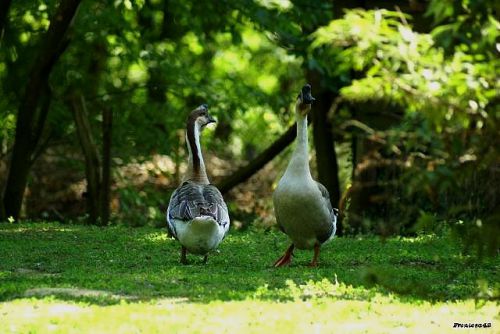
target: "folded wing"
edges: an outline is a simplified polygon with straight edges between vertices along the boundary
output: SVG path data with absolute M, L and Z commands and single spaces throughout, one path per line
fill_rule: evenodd
M 338 210 L 332 207 L 330 199 L 329 193 L 325 186 L 320 183 L 316 181 L 317 186 L 321 193 L 324 204 L 330 214 L 330 220 L 332 224 L 328 228 L 328 230 L 326 230 L 318 236 L 319 241 L 323 243 L 329 239 L 335 234 L 336 230 L 336 221 L 337 223 Z
M 212 217 L 215 221 L 227 231 L 229 228 L 229 216 L 227 207 L 220 192 L 215 186 L 211 185 L 198 184 L 190 181 L 185 181 L 180 187 L 176 189 L 172 195 L 167 213 L 167 218 L 169 233 L 175 237 L 177 237 L 174 224 L 170 223 L 173 219 L 187 222 L 197 217 L 204 216 Z

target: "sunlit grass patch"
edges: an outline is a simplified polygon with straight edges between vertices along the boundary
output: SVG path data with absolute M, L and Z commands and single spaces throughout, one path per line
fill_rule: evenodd
M 328 332 L 349 333 L 382 333 L 393 332 L 416 333 L 443 333 L 452 331 L 454 322 L 495 323 L 498 310 L 492 302 L 478 309 L 472 301 L 456 303 L 404 303 L 392 298 L 378 296 L 369 301 L 320 298 L 312 300 L 298 300 L 287 302 L 280 302 L 257 300 L 233 301 L 223 301 L 217 300 L 207 303 L 189 303 L 183 300 L 173 299 L 161 299 L 135 303 L 124 302 L 108 306 L 101 306 L 79 302 L 66 302 L 51 298 L 40 300 L 23 299 L 0 304 L 0 312 L 4 321 L 0 325 L 0 330 L 4 333 L 49 333 L 83 332 L 88 333 L 131 333 L 135 332 L 156 333 L 163 333 L 167 330 L 174 333 L 292 333 Z
M 163 233 L 166 231 L 155 231 L 144 236 L 143 240 L 145 241 L 152 242 L 166 242 L 169 238 L 166 233 Z

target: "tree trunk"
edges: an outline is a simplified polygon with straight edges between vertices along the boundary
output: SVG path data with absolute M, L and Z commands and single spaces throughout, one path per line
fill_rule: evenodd
M 7 16 L 12 0 L 2 0 L 0 3 L 0 41 L 2 40 L 5 26 L 8 19 Z
M 1 222 L 7 217 L 5 213 L 5 211 L 4 204 L 2 200 L 0 200 L 0 222 Z
M 102 225 L 107 225 L 109 221 L 110 211 L 110 195 L 111 173 L 111 160 L 112 130 L 112 119 L 113 113 L 111 109 L 104 107 L 103 110 L 103 124 L 102 128 L 103 138 L 102 170 L 101 195 L 101 219 Z
M 5 216 L 18 219 L 32 161 L 32 155 L 37 143 L 36 133 L 44 127 L 45 117 L 35 117 L 35 113 L 39 110 L 38 106 L 44 90 L 48 87 L 48 79 L 54 65 L 64 50 L 65 44 L 65 35 L 77 10 L 80 0 L 69 0 L 61 2 L 53 17 L 37 56 L 35 58 L 17 114 L 15 138 L 9 170 L 3 197 Z M 34 125 L 35 121 L 38 121 L 38 125 Z
M 335 148 L 335 143 L 333 137 L 331 122 L 327 118 L 327 114 L 332 101 L 332 95 L 326 92 L 319 97 L 324 100 L 318 102 L 312 113 L 313 123 L 314 147 L 315 145 L 318 174 L 319 181 L 325 185 L 329 191 L 332 198 L 332 202 L 337 208 L 340 197 L 340 187 L 338 175 L 338 166 Z
M 84 100 L 83 106 L 84 110 L 83 117 L 85 117 L 85 123 L 89 126 L 86 130 L 87 136 L 90 139 L 91 147 L 81 151 L 89 161 L 94 161 L 95 165 L 91 165 L 92 171 L 85 174 L 94 177 L 98 177 L 97 181 L 87 179 L 87 184 L 94 183 L 93 187 L 97 189 L 93 199 L 87 198 L 88 204 L 88 213 L 90 218 L 90 210 L 97 210 L 97 215 L 96 219 L 90 219 L 89 223 L 94 224 L 107 225 L 109 220 L 111 165 L 111 143 L 112 109 L 108 106 L 95 101 L 91 105 L 93 112 L 87 112 L 87 105 Z M 106 44 L 103 39 L 98 39 L 88 45 L 88 49 L 92 50 L 92 60 L 89 64 L 87 71 L 86 81 L 91 84 L 86 87 L 85 91 L 81 92 L 82 96 L 97 96 L 102 74 L 105 72 L 107 56 L 108 56 Z M 90 122 L 92 116 L 100 112 L 102 116 L 101 133 L 102 131 L 102 152 L 99 153 L 99 148 L 93 139 Z M 99 163 L 99 158 L 102 158 L 102 163 Z M 90 149 L 91 155 L 87 155 Z M 82 53 L 82 57 L 86 56 Z
M 388 202 L 385 198 L 387 193 L 393 192 L 387 186 L 397 173 L 393 172 L 394 166 L 389 166 L 376 162 L 382 158 L 389 159 L 381 150 L 384 145 L 369 138 L 367 134 L 351 129 L 352 141 L 352 185 L 349 210 L 349 230 L 353 233 L 364 232 L 374 226 L 364 226 L 364 218 L 382 218 L 384 224 L 389 226 L 391 217 L 386 217 L 388 210 Z M 364 124 L 371 129 L 379 131 L 384 131 L 400 122 L 403 111 L 392 105 L 373 101 L 369 103 L 359 103 L 351 105 L 352 119 Z
M 318 181 L 326 187 L 329 193 L 332 206 L 338 209 L 340 198 L 340 183 L 338 173 L 339 173 L 336 153 L 335 148 L 335 143 L 332 130 L 332 125 L 328 117 L 328 113 L 336 95 L 328 89 L 321 86 L 318 73 L 310 71 L 307 76 L 312 86 L 313 94 L 316 98 L 316 102 L 312 106 L 311 114 L 313 123 L 313 142 L 315 147 L 318 176 Z M 342 225 L 338 223 L 337 231 L 337 235 L 343 235 Z
M 371 199 L 380 192 L 377 181 L 377 169 L 366 163 L 365 159 L 375 151 L 379 149 L 379 146 L 364 137 L 353 133 L 352 136 L 352 169 L 351 178 L 352 182 L 350 198 L 349 213 L 349 224 L 348 229 L 351 234 L 366 232 L 367 226 L 363 226 L 364 221 L 376 205 Z M 366 167 L 362 167 L 362 163 L 365 163 Z
M 81 94 L 79 98 L 75 96 L 71 98 L 71 103 L 78 136 L 85 159 L 85 170 L 87 182 L 87 189 L 86 198 L 90 224 L 99 224 L 100 211 L 101 205 L 101 184 L 102 180 L 101 169 L 101 165 L 99 158 L 98 150 L 92 134 L 85 102 L 84 98 Z

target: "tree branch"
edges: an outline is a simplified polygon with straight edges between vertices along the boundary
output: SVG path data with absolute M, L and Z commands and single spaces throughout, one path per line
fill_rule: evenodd
M 272 144 L 254 159 L 245 166 L 241 167 L 230 176 L 222 181 L 217 186 L 222 193 L 226 193 L 234 187 L 250 178 L 254 174 L 280 153 L 288 146 L 292 143 L 296 136 L 296 124 L 294 124 Z

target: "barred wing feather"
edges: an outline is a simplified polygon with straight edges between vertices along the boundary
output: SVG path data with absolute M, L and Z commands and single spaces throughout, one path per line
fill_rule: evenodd
M 223 227 L 226 232 L 229 228 L 229 216 L 227 206 L 223 199 L 222 195 L 218 189 L 212 185 L 205 185 L 187 181 L 178 188 L 173 193 L 170 201 L 167 213 L 167 219 L 169 231 L 174 237 L 177 237 L 174 225 L 171 222 L 171 220 L 189 221 L 196 217 L 203 216 L 211 216 L 219 225 Z
M 325 242 L 335 235 L 338 212 L 338 209 L 333 208 L 330 201 L 330 197 L 328 191 L 324 185 L 316 181 L 317 186 L 320 191 L 325 204 L 330 214 L 330 220 L 332 224 L 329 227 L 328 231 L 322 233 L 317 237 L 321 243 Z

